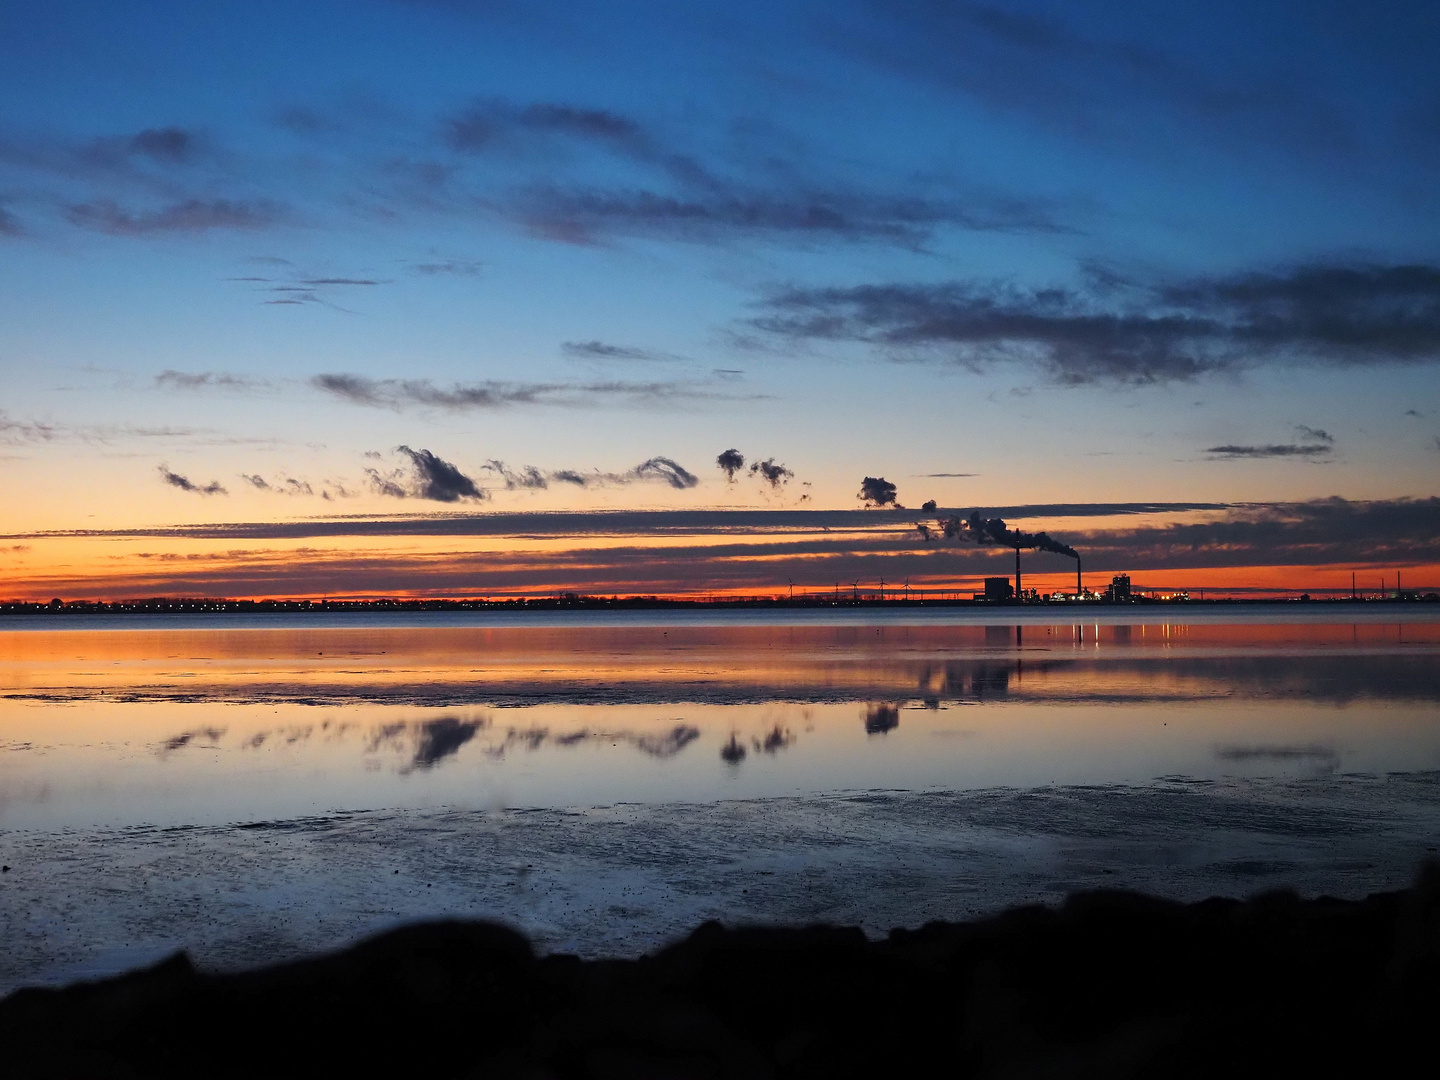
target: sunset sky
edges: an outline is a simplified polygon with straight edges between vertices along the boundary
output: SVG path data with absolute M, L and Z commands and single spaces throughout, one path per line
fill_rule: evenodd
M 1156 587 L 1349 588 L 1350 576 L 1440 588 L 1440 13 L 1435 3 L 959 3 L 913 0 L 701 4 L 482 0 L 84 4 L 0 4 L 0 599 L 239 596 L 780 592 L 899 581 L 960 592 L 1013 567 L 1013 554 L 920 538 L 923 502 L 1047 531 L 1080 549 L 1089 585 L 1123 570 Z M 1074 586 L 1072 559 L 1030 554 L 1036 584 Z M 888 479 L 901 509 L 864 507 L 863 478 Z M 730 478 L 716 458 L 733 447 L 745 460 Z

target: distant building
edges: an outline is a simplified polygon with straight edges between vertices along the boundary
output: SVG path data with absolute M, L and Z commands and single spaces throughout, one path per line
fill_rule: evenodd
M 984 581 L 984 599 L 995 601 L 1006 601 L 1012 599 L 1014 595 L 1013 587 L 1008 577 L 987 577 Z
M 1132 599 L 1131 590 L 1131 581 L 1129 575 L 1121 574 L 1113 577 L 1111 585 L 1107 588 L 1107 598 L 1113 602 L 1128 602 Z

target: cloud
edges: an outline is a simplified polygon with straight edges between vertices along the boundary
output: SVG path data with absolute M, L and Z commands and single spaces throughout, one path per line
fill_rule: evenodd
M 658 456 L 646 461 L 632 469 L 630 475 L 639 480 L 654 480 L 664 483 L 673 488 L 680 490 L 692 488 L 699 484 L 698 478 L 670 458 Z
M 1218 459 L 1253 459 L 1295 457 L 1314 458 L 1329 455 L 1333 448 L 1329 443 L 1308 444 L 1224 445 L 1207 448 L 1204 452 Z
M 779 490 L 795 475 L 793 471 L 783 465 L 776 462 L 772 457 L 766 460 L 753 463 L 750 468 L 751 475 L 757 475 L 774 490 Z
M 896 485 L 882 478 L 865 476 L 862 481 L 861 487 L 857 497 L 864 501 L 868 506 L 883 507 L 887 505 L 895 505 L 897 492 Z
M 295 497 L 314 497 L 317 493 L 315 486 L 308 481 L 290 476 L 283 476 L 272 482 L 258 474 L 240 474 L 241 479 L 258 491 Z M 328 500 L 352 497 L 354 493 L 348 490 L 342 482 L 327 480 L 322 483 L 318 494 L 321 499 Z
M 280 204 L 267 200 L 248 201 L 221 199 L 208 200 L 188 199 L 150 212 L 131 212 L 109 198 L 71 205 L 65 215 L 72 224 L 111 235 L 138 236 L 161 233 L 196 233 L 214 229 L 231 230 L 257 230 L 272 227 L 286 219 L 286 212 Z
M 170 126 L 142 130 L 125 141 L 129 153 L 140 155 L 164 164 L 186 164 L 193 160 L 200 142 L 195 134 L 177 127 Z
M 489 494 L 455 466 L 426 449 L 415 450 L 405 445 L 399 445 L 395 450 L 409 459 L 409 470 L 403 468 L 388 474 L 381 474 L 377 469 L 369 468 L 365 470 L 376 493 L 394 498 L 414 498 L 449 503 L 465 500 L 483 501 Z
M 8 237 L 17 238 L 24 235 L 25 231 L 16 217 L 0 205 L 0 237 Z
M 860 508 L 845 511 L 741 510 L 489 513 L 476 512 L 317 518 L 124 530 L 81 530 L 0 537 L 4 544 L 80 536 L 218 540 L 232 551 L 269 547 L 244 558 L 223 552 L 116 567 L 104 586 L 109 595 L 297 595 L 353 592 L 359 580 L 369 593 L 392 591 L 447 596 L 472 596 L 480 580 L 486 593 L 695 593 L 722 589 L 774 594 L 793 576 L 799 589 L 831 588 L 838 582 L 911 579 L 914 586 L 970 589 L 981 577 L 1013 571 L 1013 553 L 1001 547 L 923 545 L 915 535 L 912 513 Z M 1349 569 L 1374 568 L 1376 575 L 1400 566 L 1414 588 L 1411 568 L 1440 564 L 1440 498 L 1355 502 L 1340 499 L 1230 506 L 1211 504 L 1063 504 L 988 508 L 987 513 L 1014 520 L 1066 517 L 1087 519 L 1083 528 L 1066 533 L 1092 574 L 1154 571 L 1250 567 L 1329 567 L 1331 583 L 1349 585 Z M 496 545 L 327 543 L 298 556 L 294 542 L 262 547 L 256 541 L 328 537 L 405 538 L 409 537 L 513 537 L 521 542 Z M 93 594 L 98 577 L 52 575 L 35 589 L 46 596 Z M 1032 573 L 1073 573 L 1073 563 L 1054 554 L 1025 556 Z M 1179 523 L 1152 525 L 1148 514 L 1186 514 Z M 1325 580 L 1304 574 L 1311 588 Z
M 347 373 L 325 373 L 311 378 L 311 385 L 342 400 L 354 404 L 402 411 L 408 408 L 436 408 L 458 412 L 503 408 L 525 405 L 543 405 L 567 407 L 593 407 L 612 402 L 631 405 L 641 405 L 692 400 L 753 400 L 711 390 L 700 384 L 676 381 L 656 382 L 632 382 L 620 381 L 588 382 L 518 383 L 492 380 L 439 386 L 427 379 L 378 379 Z
M 157 467 L 164 482 L 183 491 L 204 495 L 212 495 L 217 494 L 228 495 L 228 490 L 217 481 L 212 481 L 207 484 L 197 484 L 186 477 L 170 470 L 167 465 L 162 464 Z
M 483 264 L 477 261 L 458 259 L 418 263 L 411 266 L 413 272 L 426 276 L 438 276 L 442 275 L 466 277 L 479 276 L 483 268 Z
M 732 448 L 724 451 L 717 456 L 716 464 L 726 475 L 727 482 L 732 483 L 736 480 L 736 474 L 745 466 L 745 457 L 737 450 Z
M 922 478 L 970 478 L 979 476 L 981 474 L 967 473 L 945 472 L 939 472 L 927 474 L 916 474 Z
M 493 170 L 501 163 L 522 167 L 521 179 L 479 197 L 483 204 L 538 236 L 565 243 L 592 245 L 620 235 L 722 244 L 740 236 L 768 235 L 800 243 L 829 240 L 875 241 L 919 248 L 939 226 L 990 231 L 1060 231 L 1047 204 L 972 193 L 963 198 L 934 198 L 911 192 L 899 193 L 855 188 L 814 175 L 813 156 L 789 152 L 785 161 L 774 147 L 740 155 L 735 172 L 753 172 L 757 160 L 768 163 L 767 175 L 761 181 L 730 174 L 675 147 L 632 118 L 607 110 L 554 102 L 524 105 L 492 99 L 477 102 L 442 121 L 440 144 L 459 158 L 448 167 L 422 167 L 417 175 L 421 201 L 432 202 L 437 192 L 458 182 L 463 161 L 479 157 Z M 607 186 L 570 178 L 571 164 L 615 177 Z M 474 206 L 474 196 L 459 198 L 460 205 Z
M 1135 284 L 1091 273 L 1087 289 L 1032 289 L 972 282 L 782 290 L 763 301 L 768 313 L 751 320 L 753 326 L 780 339 L 863 342 L 894 353 L 937 358 L 979 370 L 1007 363 L 1037 367 L 1059 384 L 1169 382 L 1267 364 L 1366 366 L 1440 361 L 1440 267 L 1429 265 L 1316 266 L 1180 283 Z
M 168 369 L 156 375 L 154 380 L 157 387 L 168 389 L 191 390 L 213 388 L 231 390 L 248 390 L 267 385 L 264 381 L 244 375 L 227 372 L 183 372 L 172 369 Z
M 825 241 L 879 242 L 920 249 L 938 227 L 949 226 L 976 231 L 1021 232 L 1062 232 L 1046 208 L 1037 203 L 977 199 L 968 204 L 873 192 L 818 189 L 776 192 L 729 182 L 716 188 L 683 191 L 615 190 L 536 184 L 513 193 L 507 210 L 535 236 L 571 244 L 592 245 L 611 235 L 675 240 L 698 243 L 721 243 L 741 237 L 768 234 L 803 243 Z
M 1334 436 L 1322 429 L 1315 428 L 1305 425 L 1295 425 L 1296 430 L 1302 437 L 1324 444 L 1333 445 L 1335 441 Z
M 1181 145 L 1223 146 L 1237 150 L 1279 146 L 1310 155 L 1351 149 L 1356 135 L 1342 110 L 1326 103 L 1326 87 L 1292 85 L 1285 69 L 1271 66 L 1254 75 L 1233 64 L 1199 62 L 1180 56 L 1172 45 L 1194 33 L 1194 27 L 1164 18 L 1125 23 L 1118 37 L 1079 9 L 1057 8 L 1055 16 L 980 3 L 935 3 L 930 0 L 871 0 L 864 7 L 868 20 L 833 32 L 837 45 L 900 74 L 952 90 L 1004 115 L 1025 117 L 1067 138 L 1151 154 Z M 1249 19 L 1220 16 L 1216 26 L 1236 41 L 1261 31 Z M 1222 58 L 1224 50 L 1205 48 L 1200 54 Z M 1163 47 L 1146 40 L 1147 33 L 1161 35 Z
M 592 511 L 449 513 L 437 516 L 313 518 L 301 521 L 215 523 L 145 529 L 73 530 L 0 534 L 0 540 L 29 540 L 59 537 L 181 537 L 199 539 L 245 540 L 407 535 L 476 537 L 551 536 L 621 536 L 650 537 L 720 532 L 739 535 L 789 531 L 868 530 L 878 528 L 913 529 L 913 514 L 902 510 L 717 509 L 709 510 L 610 510 Z M 988 512 L 1012 520 L 1040 518 L 1100 518 L 1238 511 L 1246 504 L 1203 502 L 1138 502 L 1033 504 L 990 507 Z M 384 455 L 371 450 L 364 457 L 379 461 Z M 1278 507 L 1304 506 L 1310 504 L 1274 504 Z
M 570 358 L 593 360 L 637 360 L 641 361 L 660 360 L 665 361 L 679 359 L 674 356 L 633 347 L 609 344 L 596 340 L 585 342 L 564 342 L 561 346 L 562 352 Z

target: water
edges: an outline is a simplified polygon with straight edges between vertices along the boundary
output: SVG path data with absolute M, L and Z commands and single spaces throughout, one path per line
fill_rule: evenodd
M 401 919 L 459 913 L 504 918 L 553 948 L 634 953 L 704 919 L 853 922 L 872 929 L 966 915 L 1105 883 L 1192 897 L 1281 885 L 1348 894 L 1402 884 L 1440 834 L 1440 623 L 1431 605 L 1280 605 L 1184 613 L 1107 609 L 1080 625 L 1047 608 L 998 624 L 992 611 L 446 613 L 14 620 L 0 623 L 0 859 L 0 928 L 13 948 L 0 966 L 0 987 L 112 971 L 179 946 L 220 967 L 328 946 Z

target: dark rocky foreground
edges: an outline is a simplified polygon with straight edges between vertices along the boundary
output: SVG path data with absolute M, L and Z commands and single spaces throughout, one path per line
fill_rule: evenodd
M 1440 864 L 1434 864 L 1407 890 L 1348 901 L 1273 893 L 1247 901 L 1214 899 L 1187 905 L 1121 892 L 1078 893 L 1058 909 L 1030 907 L 963 924 L 938 923 L 871 942 L 855 929 L 728 929 L 710 922 L 679 943 L 643 959 L 587 961 L 559 954 L 537 959 L 522 936 L 489 923 L 437 922 L 401 928 L 329 956 L 235 974 L 200 974 L 180 955 L 148 970 L 66 989 L 22 989 L 0 1003 L 0 1072 L 7 1076 L 257 1076 L 274 1074 L 563 1077 L 702 1077 L 948 1075 L 1005 1076 L 1192 1076 L 1407 1071 L 1430 1056 L 1440 985 Z

